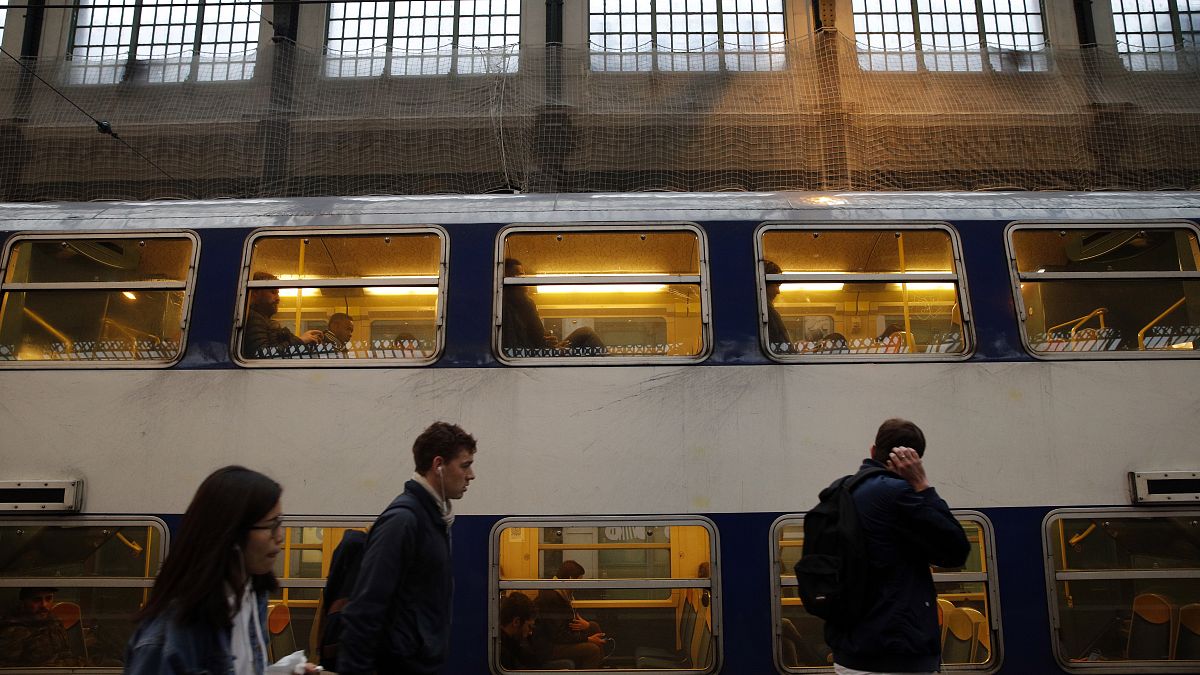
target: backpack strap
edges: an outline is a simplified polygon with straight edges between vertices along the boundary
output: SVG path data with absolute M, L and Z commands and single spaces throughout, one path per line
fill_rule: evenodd
M 859 484 L 867 479 L 881 474 L 888 473 L 887 468 L 871 466 L 867 467 L 852 475 L 847 476 L 843 478 L 845 488 L 847 492 L 852 492 Z

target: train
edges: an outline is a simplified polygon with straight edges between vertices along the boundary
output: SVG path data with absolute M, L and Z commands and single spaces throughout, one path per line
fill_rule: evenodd
M 946 673 L 1195 672 L 1200 669 L 1200 387 L 1200 193 L 836 193 L 766 192 L 379 196 L 188 201 L 0 204 L 0 608 L 13 605 L 19 588 L 53 586 L 79 661 L 47 665 L 44 672 L 119 672 L 124 642 L 193 490 L 212 469 L 235 462 L 265 472 L 283 484 L 287 532 L 270 620 L 274 652 L 314 648 L 314 625 L 332 552 L 346 529 L 367 528 L 412 472 L 411 442 L 435 419 L 458 423 L 477 437 L 476 481 L 454 509 L 454 627 L 447 673 L 500 673 L 498 607 L 505 594 L 571 589 L 578 610 L 612 636 L 601 670 L 750 674 L 832 672 L 819 621 L 803 611 L 790 570 L 802 549 L 803 517 L 825 485 L 859 466 L 882 420 L 903 416 L 925 429 L 928 476 L 965 526 L 973 552 L 962 569 L 935 569 Z M 582 580 L 551 578 L 565 559 L 585 567 Z

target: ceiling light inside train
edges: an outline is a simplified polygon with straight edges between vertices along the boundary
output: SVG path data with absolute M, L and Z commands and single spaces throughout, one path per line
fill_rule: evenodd
M 125 298 L 131 301 L 137 300 L 137 296 L 134 292 L 128 291 L 123 291 L 122 294 Z
M 656 293 L 667 289 L 667 284 L 605 284 L 583 285 L 543 285 L 535 287 L 538 294 L 605 293 Z
M 818 292 L 827 291 L 841 291 L 844 287 L 844 283 L 782 283 L 780 287 L 781 292 L 810 292 L 814 291 Z
M 304 297 L 311 297 L 321 295 L 321 290 L 318 288 L 283 288 L 278 289 L 280 297 L 297 297 L 301 295 Z
M 438 287 L 385 286 L 383 287 L 364 287 L 364 293 L 368 295 L 385 296 L 393 296 L 420 295 L 425 296 L 438 294 Z

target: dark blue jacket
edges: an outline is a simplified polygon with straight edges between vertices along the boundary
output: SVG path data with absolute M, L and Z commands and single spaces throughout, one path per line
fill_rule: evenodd
M 176 621 L 173 613 L 168 611 L 140 624 L 126 647 L 124 671 L 125 675 L 224 675 L 234 673 L 234 662 L 231 652 L 230 628 L 217 628 L 205 623 L 183 624 Z M 267 639 L 268 594 L 265 590 L 256 593 L 261 634 Z
M 936 594 L 929 565 L 955 568 L 964 564 L 970 552 L 970 545 L 962 528 L 933 487 L 918 493 L 903 478 L 889 472 L 867 479 L 854 490 L 853 497 L 868 549 L 872 570 L 871 589 L 875 598 L 865 619 L 853 626 L 837 626 L 826 622 L 825 636 L 838 665 L 857 670 L 895 672 L 932 672 L 941 669 L 940 629 L 937 620 Z M 882 466 L 869 458 L 861 468 Z
M 448 652 L 453 585 L 450 538 L 437 501 L 416 480 L 408 480 L 404 491 L 383 512 L 370 530 L 359 576 L 350 602 L 343 611 L 344 630 L 338 660 L 338 672 L 347 675 L 372 672 L 423 675 L 439 674 Z

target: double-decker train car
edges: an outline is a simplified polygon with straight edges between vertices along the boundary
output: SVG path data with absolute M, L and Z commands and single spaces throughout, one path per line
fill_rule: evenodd
M 966 528 L 973 550 L 964 568 L 935 570 L 946 671 L 993 673 L 1200 671 L 1200 386 L 1199 193 L 1181 193 L 613 194 L 318 198 L 191 202 L 0 204 L 0 607 L 15 606 L 19 589 L 54 587 L 57 613 L 71 638 L 72 661 L 0 667 L 119 670 L 124 644 L 190 495 L 209 471 L 232 462 L 263 471 L 283 483 L 286 530 L 270 624 L 275 655 L 314 648 L 314 622 L 333 550 L 348 528 L 366 528 L 411 474 L 411 440 L 434 419 L 457 422 L 478 438 L 477 479 L 456 509 L 453 539 L 456 584 L 450 673 L 499 672 L 497 611 L 505 594 L 571 590 L 577 610 L 610 635 L 602 670 L 741 674 L 830 672 L 820 622 L 803 611 L 790 570 L 801 552 L 803 515 L 830 481 L 857 468 L 883 419 L 914 419 L 928 434 L 928 474 Z M 552 578 L 566 559 L 584 567 L 582 579 Z M 582 670 L 569 660 L 546 668 Z

